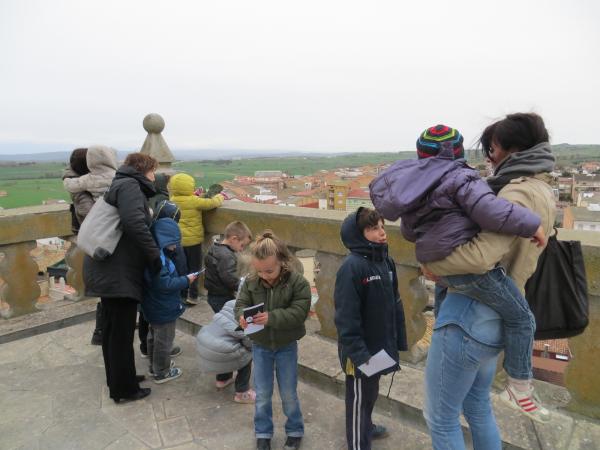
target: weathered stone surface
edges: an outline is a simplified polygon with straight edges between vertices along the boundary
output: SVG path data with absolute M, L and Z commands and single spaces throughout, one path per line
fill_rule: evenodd
M 158 422 L 158 426 L 162 441 L 164 446 L 174 446 L 189 442 L 193 440 L 193 437 L 186 418 L 182 416 L 170 419 L 163 420 Z
M 420 277 L 421 275 L 419 269 L 414 267 L 401 265 L 396 264 L 399 285 L 400 296 L 402 300 L 405 314 L 405 322 L 408 340 L 409 352 L 400 352 L 400 359 L 414 363 L 421 360 L 425 356 L 419 348 L 415 348 L 415 344 L 423 337 L 426 329 L 426 323 L 423 312 L 428 300 L 428 295 L 424 285 Z
M 3 301 L 7 302 L 10 308 L 7 312 L 2 314 L 6 317 L 12 317 L 32 313 L 37 311 L 35 304 L 40 294 L 40 288 L 37 282 L 37 278 L 38 267 L 30 253 L 36 246 L 36 241 L 31 241 L 8 245 L 0 246 L 0 250 L 3 254 L 3 258 L 0 261 L 0 276 L 5 283 L 0 294 Z
M 566 386 L 571 394 L 572 400 L 568 408 L 573 411 L 596 418 L 600 418 L 600 296 L 590 295 L 590 321 L 588 327 L 582 335 L 569 339 L 569 346 L 574 356 L 567 367 L 565 378 Z
M 45 430 L 39 441 L 40 449 L 57 450 L 79 450 L 84 448 L 89 449 L 103 449 L 117 438 L 125 434 L 126 430 L 117 423 L 110 420 L 97 410 L 95 411 L 81 411 L 79 415 L 63 420 L 57 421 L 49 428 Z
M 76 244 L 76 236 L 72 236 L 67 238 L 70 242 L 70 246 L 65 256 L 65 261 L 68 267 L 66 279 L 67 284 L 74 288 L 77 293 L 71 296 L 71 300 L 79 300 L 85 298 L 85 287 L 83 279 L 83 262 L 85 254 Z
M 0 246 L 17 243 L 34 241 L 38 239 L 60 236 L 68 236 L 72 234 L 71 227 L 71 218 L 68 204 L 59 204 L 57 205 L 44 205 L 21 208 L 13 208 L 0 210 L 0 242 Z
M 191 442 L 185 444 L 167 448 L 164 450 L 207 450 L 210 448 L 195 442 Z
M 333 339 L 337 339 L 337 333 L 334 321 L 335 308 L 334 303 L 334 298 L 335 278 L 344 257 L 334 254 L 322 252 L 318 251 L 315 257 L 315 285 L 319 295 L 319 299 L 316 305 L 316 312 L 321 325 L 320 333 L 324 336 Z
M 52 331 L 72 325 L 81 323 L 90 320 L 94 315 L 98 299 L 87 299 L 76 303 L 70 302 L 66 302 L 59 306 L 45 310 L 4 320 L 0 320 L 0 344 Z
M 135 437 L 146 445 L 155 448 L 162 446 L 157 424 L 155 420 L 153 409 L 148 400 L 145 399 L 134 402 L 116 405 L 112 400 L 105 399 L 102 404 L 102 412 L 113 421 L 119 424 Z
M 536 422 L 532 422 L 539 440 L 540 448 L 542 450 L 566 450 L 573 431 L 574 421 L 572 418 L 562 415 L 553 414 L 550 422 L 544 424 Z
M 334 378 L 342 371 L 339 361 L 336 342 L 323 337 L 307 335 L 298 342 L 299 346 L 299 358 L 302 362 L 302 364 L 330 378 Z
M 597 450 L 600 446 L 600 427 L 589 422 L 577 421 L 569 447 L 568 445 L 568 450 Z
M 31 445 L 32 441 L 36 442 L 38 437 L 42 435 L 43 431 L 53 424 L 52 407 L 52 396 L 46 393 L 27 390 L 20 390 L 17 389 L 4 392 L 0 396 L 0 438 L 1 448 L 13 448 Z
M 170 168 L 171 164 L 175 159 L 161 133 L 164 129 L 165 125 L 164 119 L 158 114 L 152 113 L 147 115 L 146 115 L 143 121 L 143 127 L 148 133 L 148 134 L 141 148 L 140 153 L 148 154 L 158 160 L 161 168 Z
M 127 434 L 120 437 L 113 442 L 104 449 L 107 450 L 149 450 L 150 448 L 145 445 L 140 441 L 134 437 L 130 434 Z

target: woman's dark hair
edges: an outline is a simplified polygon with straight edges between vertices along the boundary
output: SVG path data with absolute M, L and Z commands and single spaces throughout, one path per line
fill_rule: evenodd
M 542 118 L 537 113 L 516 113 L 508 115 L 503 119 L 496 122 L 488 126 L 483 132 L 479 141 L 483 153 L 486 157 L 490 156 L 492 143 L 496 143 L 503 149 L 507 151 L 516 152 L 528 149 L 540 143 L 549 141 L 549 135 Z
M 384 218 L 377 210 L 366 208 L 361 208 L 357 216 L 357 225 L 361 233 L 367 228 L 374 227 L 378 225 L 380 221 L 384 223 Z
M 124 162 L 124 165 L 133 167 L 137 171 L 142 174 L 145 174 L 149 172 L 158 168 L 158 161 L 152 156 L 136 152 L 128 154 Z
M 86 162 L 87 148 L 77 148 L 71 153 L 69 162 L 72 170 L 79 175 L 84 175 L 90 172 Z

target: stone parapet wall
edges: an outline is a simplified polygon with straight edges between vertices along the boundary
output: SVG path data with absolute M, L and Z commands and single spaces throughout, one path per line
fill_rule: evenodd
M 335 329 L 333 322 L 333 290 L 336 272 L 346 252 L 339 238 L 340 226 L 346 212 L 228 202 L 226 206 L 204 213 L 206 235 L 221 233 L 230 221 L 243 220 L 255 234 L 268 227 L 294 248 L 316 250 L 317 273 L 315 279 L 319 295 L 317 310 L 323 335 L 335 338 Z M 0 211 L 0 276 L 5 283 L 0 298 L 10 306 L 10 316 L 34 313 L 39 290 L 36 280 L 37 267 L 29 254 L 37 239 L 55 237 L 69 238 L 71 220 L 67 205 L 53 205 Z M 575 358 L 570 362 L 566 377 L 566 384 L 572 396 L 571 409 L 593 417 L 600 418 L 600 298 L 600 233 L 559 230 L 559 238 L 581 240 L 583 244 L 590 298 L 591 321 L 585 333 L 568 341 Z M 401 295 L 406 312 L 408 333 L 411 350 L 400 356 L 405 360 L 414 361 L 421 352 L 415 345 L 425 334 L 425 321 L 422 313 L 427 297 L 414 256 L 414 245 L 402 239 L 398 224 L 387 224 L 390 252 L 397 265 Z M 66 260 L 72 264 L 68 277 L 81 295 L 83 288 L 81 281 L 81 256 L 74 245 Z

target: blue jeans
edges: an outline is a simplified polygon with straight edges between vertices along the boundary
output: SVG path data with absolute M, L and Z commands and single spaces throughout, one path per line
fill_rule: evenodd
M 465 450 L 464 438 L 459 419 L 462 411 L 469 425 L 475 450 L 501 450 L 501 440 L 490 402 L 490 390 L 495 374 L 497 357 L 502 349 L 482 344 L 472 339 L 459 326 L 449 325 L 434 331 L 427 359 L 425 374 L 425 398 L 424 415 L 430 431 L 434 450 Z
M 272 438 L 274 432 L 272 416 L 272 397 L 274 385 L 274 372 L 277 379 L 279 391 L 282 402 L 283 411 L 287 418 L 285 425 L 286 436 L 299 437 L 304 436 L 304 424 L 297 392 L 297 360 L 298 350 L 297 341 L 276 350 L 272 350 L 253 343 L 254 385 L 256 393 L 255 414 L 254 421 L 256 438 Z
M 526 300 L 514 283 L 506 274 L 502 267 L 498 267 L 482 275 L 460 275 L 440 277 L 438 284 L 449 287 L 455 292 L 461 293 L 488 306 L 498 313 L 503 319 L 503 334 L 505 349 L 504 369 L 512 378 L 525 380 L 532 378 L 532 359 L 533 341 L 535 330 L 535 319 Z

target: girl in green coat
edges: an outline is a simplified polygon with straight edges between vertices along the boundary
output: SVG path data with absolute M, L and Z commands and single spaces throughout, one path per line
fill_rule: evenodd
M 298 449 L 304 433 L 304 424 L 297 393 L 298 339 L 302 338 L 306 332 L 304 324 L 310 308 L 311 294 L 309 284 L 303 276 L 290 268 L 290 253 L 285 244 L 274 235 L 269 229 L 258 236 L 251 248 L 253 273 L 242 287 L 235 309 L 236 316 L 242 328 L 246 329 L 248 324 L 243 315 L 243 309 L 264 303 L 263 311 L 252 316 L 252 324 L 263 325 L 263 329 L 249 335 L 253 342 L 254 380 L 256 395 L 254 424 L 258 450 L 270 449 L 270 442 L 273 435 L 272 400 L 275 373 L 282 402 L 283 411 L 287 418 L 285 426 L 286 438 L 284 449 Z

